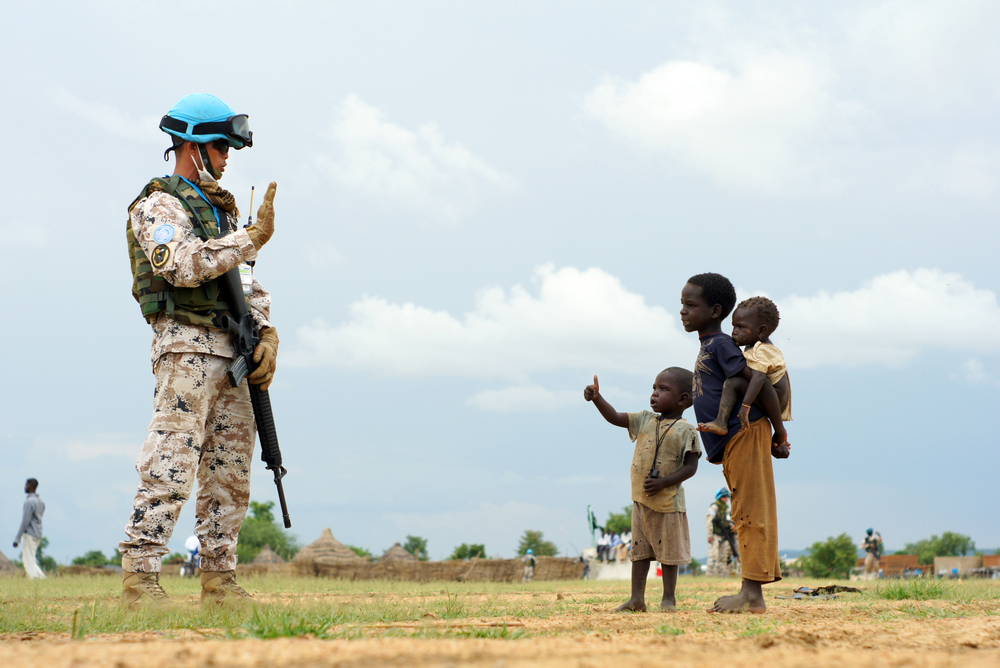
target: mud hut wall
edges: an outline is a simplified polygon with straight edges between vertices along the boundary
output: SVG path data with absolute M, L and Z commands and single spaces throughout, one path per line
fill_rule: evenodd
M 310 561 L 302 561 L 295 564 L 295 570 L 298 574 L 354 580 L 361 579 L 378 579 L 404 581 L 479 581 L 506 582 L 521 581 L 524 563 L 519 559 L 473 559 L 468 561 L 454 560 L 433 562 L 401 561 L 318 563 Z M 575 559 L 538 557 L 534 576 L 536 580 L 578 579 L 582 577 L 584 565 Z

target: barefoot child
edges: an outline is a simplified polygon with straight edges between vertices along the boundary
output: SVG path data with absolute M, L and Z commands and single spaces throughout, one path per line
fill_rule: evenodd
M 738 398 L 742 395 L 742 404 L 738 417 L 743 428 L 748 428 L 750 407 L 755 404 L 765 380 L 773 385 L 778 396 L 782 421 L 792 421 L 791 410 L 790 387 L 785 361 L 782 353 L 770 340 L 770 336 L 776 330 L 780 319 L 778 310 L 773 301 L 764 297 L 753 297 L 740 303 L 732 315 L 733 330 L 732 339 L 739 345 L 744 347 L 744 356 L 752 375 L 748 383 L 740 374 L 725 380 L 718 416 L 712 423 L 700 423 L 696 429 L 722 435 L 728 434 L 728 422 Z
M 605 419 L 613 425 L 628 429 L 630 439 L 636 443 L 631 468 L 632 505 L 631 596 L 617 611 L 646 611 L 645 596 L 646 580 L 653 557 L 662 564 L 663 595 L 660 607 L 665 611 L 676 609 L 675 589 L 679 565 L 691 563 L 689 533 L 684 492 L 681 483 L 695 474 L 701 449 L 694 426 L 683 419 L 682 414 L 691 404 L 692 373 L 682 368 L 672 367 L 661 372 L 655 379 L 650 404 L 653 411 L 618 413 L 599 393 L 598 377 L 584 391 L 585 400 L 593 402 Z
M 749 427 L 743 428 L 737 416 L 730 417 L 726 436 L 702 431 L 708 462 L 723 464 L 723 472 L 732 495 L 732 518 L 736 526 L 742 560 L 742 588 L 740 594 L 717 599 L 710 612 L 764 612 L 766 608 L 761 586 L 781 579 L 777 539 L 777 516 L 771 455 L 780 458 L 788 457 L 787 434 L 782 423 L 777 394 L 771 383 L 762 383 L 760 402 L 765 410 L 751 405 L 748 415 Z M 685 331 L 699 333 L 701 347 L 694 372 L 693 401 L 698 420 L 709 421 L 718 415 L 725 379 L 739 375 L 750 381 L 752 375 L 745 358 L 730 336 L 721 332 L 721 323 L 736 303 L 736 292 L 729 280 L 719 274 L 708 273 L 692 276 L 682 290 L 680 315 Z

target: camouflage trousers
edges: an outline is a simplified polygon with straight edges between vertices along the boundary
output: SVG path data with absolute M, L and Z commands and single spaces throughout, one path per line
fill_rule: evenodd
M 738 562 L 732 559 L 732 549 L 728 542 L 720 536 L 715 535 L 713 541 L 709 547 L 709 552 L 706 575 L 714 577 L 729 577 L 734 574 L 739 574 L 738 566 Z
M 200 353 L 165 353 L 154 364 L 156 380 L 153 418 L 136 464 L 140 480 L 131 515 L 125 529 L 128 538 L 120 543 L 119 551 L 132 560 L 132 570 L 140 572 L 158 572 L 183 504 L 188 500 L 197 481 L 195 534 L 200 542 L 201 566 L 204 571 L 228 571 L 235 570 L 237 538 L 248 508 L 251 464 L 256 434 L 255 424 L 247 383 L 232 389 L 226 375 L 229 359 Z

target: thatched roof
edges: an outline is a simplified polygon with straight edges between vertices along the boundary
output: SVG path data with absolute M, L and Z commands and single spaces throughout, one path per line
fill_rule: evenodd
M 362 560 L 359 556 L 350 549 L 335 539 L 330 529 L 326 528 L 316 541 L 300 550 L 293 560 L 295 562 L 313 562 L 320 564 Z
M 263 564 L 267 565 L 274 564 L 284 564 L 288 561 L 282 557 L 266 545 L 251 562 L 253 564 Z
M 417 561 L 416 557 L 407 551 L 397 542 L 383 554 L 379 561 Z
M 0 572 L 15 572 L 18 570 L 15 564 L 9 559 L 0 551 Z

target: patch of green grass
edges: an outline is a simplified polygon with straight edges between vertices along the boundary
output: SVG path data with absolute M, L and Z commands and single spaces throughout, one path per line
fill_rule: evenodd
M 910 605 L 904 605 L 899 608 L 900 613 L 906 616 L 917 619 L 941 619 L 960 618 L 968 616 L 967 612 L 960 610 Z
M 750 638 L 769 633 L 771 633 L 776 630 L 777 626 L 775 622 L 753 618 L 750 618 L 744 629 L 739 635 L 745 638 Z
M 951 588 L 940 580 L 916 580 L 892 582 L 880 582 L 871 594 L 876 597 L 887 600 L 930 600 L 947 598 Z
M 511 630 L 505 623 L 501 626 L 485 627 L 471 627 L 457 631 L 456 635 L 459 637 L 474 638 L 484 638 L 512 640 L 527 637 L 527 634 L 522 629 Z
M 675 627 L 665 624 L 660 626 L 656 629 L 656 633 L 662 635 L 676 636 L 681 635 L 685 633 L 684 629 Z

